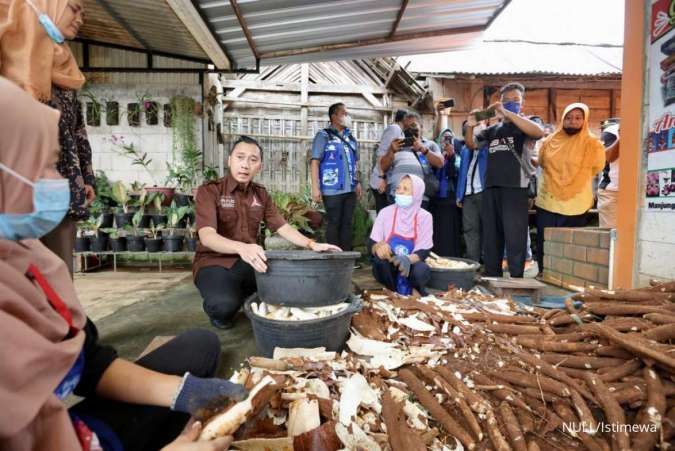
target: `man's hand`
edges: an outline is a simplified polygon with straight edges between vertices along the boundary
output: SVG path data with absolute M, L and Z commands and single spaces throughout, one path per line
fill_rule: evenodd
M 423 150 L 425 149 L 425 148 L 420 137 L 416 137 L 415 141 L 413 143 L 412 147 L 414 151 L 419 152 L 424 154 Z
M 358 182 L 355 188 L 355 192 L 358 199 L 362 198 L 363 192 L 362 186 L 360 182 Z
M 387 183 L 386 179 L 384 179 L 380 178 L 378 185 L 377 191 L 381 194 L 383 194 L 386 192 L 387 188 Z
M 395 139 L 393 140 L 392 140 L 388 149 L 388 152 L 393 153 L 397 153 L 401 148 L 405 140 L 401 139 Z
M 322 201 L 322 197 L 321 192 L 318 186 L 316 187 L 313 186 L 312 189 L 312 200 L 317 203 L 321 203 Z
M 445 154 L 446 158 L 451 158 L 455 153 L 454 145 L 452 143 L 448 143 L 446 142 L 443 147 L 443 151 Z
M 96 195 L 94 187 L 90 185 L 86 185 L 84 186 L 86 198 L 85 208 L 91 205 L 94 201 L 96 199 Z
M 331 244 L 325 243 L 320 243 L 312 242 L 312 244 L 310 244 L 310 250 L 317 252 L 340 252 L 343 250 L 339 247 Z
M 475 127 L 478 125 L 478 121 L 476 120 L 475 113 L 482 111 L 479 109 L 475 109 L 470 112 L 470 113 L 467 118 L 467 126 L 470 127 Z
M 265 252 L 262 247 L 256 244 L 252 244 L 240 243 L 238 247 L 238 253 L 242 260 L 250 265 L 258 272 L 265 273 L 267 269 Z
M 377 242 L 373 247 L 372 251 L 379 259 L 388 261 L 391 259 L 392 255 L 391 247 L 389 245 L 386 241 Z
M 221 437 L 211 441 L 197 441 L 202 429 L 202 424 L 197 421 L 194 422 L 190 421 L 183 432 L 176 439 L 160 451 L 223 451 L 228 450 L 233 440 L 232 436 Z

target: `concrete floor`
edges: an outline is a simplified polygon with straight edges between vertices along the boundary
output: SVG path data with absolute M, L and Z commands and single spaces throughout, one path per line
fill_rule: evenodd
M 251 324 L 241 311 L 238 315 L 234 329 L 224 331 L 213 328 L 202 309 L 200 296 L 192 281 L 191 271 L 185 269 L 169 270 L 159 273 L 156 269 L 126 268 L 115 272 L 108 270 L 75 275 L 76 290 L 87 314 L 97 324 L 101 342 L 114 346 L 122 357 L 133 360 L 157 337 L 173 336 L 192 328 L 203 328 L 216 332 L 223 348 L 218 375 L 228 377 L 248 356 L 255 355 L 256 351 Z M 353 282 L 355 291 L 381 288 L 372 277 L 370 267 L 364 264 L 363 268 L 354 272 Z M 544 294 L 562 296 L 569 292 L 551 286 Z M 536 273 L 536 267 L 526 273 L 526 277 L 533 277 Z

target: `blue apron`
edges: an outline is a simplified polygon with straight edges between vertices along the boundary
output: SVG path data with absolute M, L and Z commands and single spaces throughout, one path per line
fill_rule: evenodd
M 329 139 L 324 148 L 324 152 L 323 157 L 320 163 L 320 178 L 321 190 L 341 190 L 345 189 L 345 180 L 347 175 L 344 170 L 344 162 L 346 158 L 349 175 L 350 188 L 354 189 L 356 185 L 356 155 L 351 146 L 347 146 L 339 136 L 334 132 L 326 130 Z M 345 141 L 351 137 L 347 128 L 344 132 L 345 137 Z
M 404 237 L 395 233 L 395 228 L 398 210 L 398 207 L 396 207 L 391 230 L 387 241 L 394 255 L 399 256 L 403 255 L 408 256 L 412 254 L 417 236 L 417 213 L 414 218 L 414 235 L 411 237 Z M 409 277 L 405 277 L 399 273 L 397 277 L 396 291 L 400 294 L 408 296 L 408 295 L 412 294 L 412 286 L 410 283 Z

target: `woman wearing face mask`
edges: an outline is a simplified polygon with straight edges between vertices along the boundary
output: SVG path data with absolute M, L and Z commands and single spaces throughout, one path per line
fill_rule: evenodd
M 195 442 L 202 425 L 198 423 L 176 439 L 191 415 L 215 397 L 230 397 L 239 399 L 245 395 L 244 387 L 219 379 L 209 379 L 217 368 L 220 345 L 215 334 L 199 330 L 187 331 L 134 363 L 118 358 L 114 349 L 97 344 L 97 330 L 84 314 L 65 264 L 37 239 L 59 224 L 69 207 L 69 184 L 53 169 L 58 157 L 58 112 L 37 102 L 6 79 L 0 77 L 0 111 L 4 112 L 0 127 L 0 278 L 0 363 L 0 449 L 17 451 L 98 449 L 109 450 L 205 450 L 228 449 L 230 438 L 209 442 Z M 72 392 L 86 399 L 69 409 L 63 403 Z
M 83 85 L 85 81 L 69 48 L 63 41 L 75 38 L 83 21 L 83 0 L 0 0 L 0 74 L 17 84 L 39 101 L 46 103 L 61 112 L 59 127 L 59 142 L 61 149 L 57 164 L 58 172 L 69 181 L 70 189 L 70 205 L 68 213 L 58 227 L 41 239 L 43 243 L 66 262 L 71 273 L 73 262 L 72 253 L 76 231 L 76 221 L 88 218 L 87 208 L 95 198 L 95 179 L 91 159 L 91 150 L 84 125 L 80 103 L 77 99 L 77 92 Z
M 574 103 L 565 108 L 561 122 L 555 132 L 544 140 L 539 152 L 538 164 L 542 169 L 535 206 L 537 210 L 537 255 L 540 277 L 544 271 L 544 229 L 551 227 L 582 227 L 586 225 L 586 213 L 593 205 L 592 180 L 605 166 L 605 153 L 603 143 L 592 134 L 589 128 L 589 107 L 582 103 Z
M 416 292 L 423 295 L 427 294 L 425 288 L 430 278 L 430 268 L 425 262 L 433 246 L 433 220 L 430 213 L 421 208 L 425 187 L 424 181 L 416 175 L 408 175 L 401 178 L 395 192 L 395 203 L 381 210 L 376 219 L 371 233 L 369 243 L 372 247 L 373 274 L 376 280 L 390 290 L 406 295 Z

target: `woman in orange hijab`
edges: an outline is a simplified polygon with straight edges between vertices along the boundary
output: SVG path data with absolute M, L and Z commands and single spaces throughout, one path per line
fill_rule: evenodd
M 134 363 L 118 358 L 114 349 L 98 344 L 96 327 L 87 318 L 78 300 L 66 265 L 37 239 L 59 223 L 68 210 L 69 185 L 54 169 L 58 154 L 58 112 L 36 101 L 14 84 L 0 77 L 0 110 L 3 114 L 0 126 L 0 288 L 0 449 L 13 451 L 90 450 L 155 450 L 163 447 L 167 451 L 192 450 L 199 451 L 227 449 L 231 440 L 226 438 L 208 442 L 196 442 L 201 426 L 197 422 L 176 440 L 190 416 L 215 396 L 239 398 L 245 394 L 241 386 L 213 377 L 217 366 L 221 343 L 213 333 L 201 330 L 187 331 Z M 73 392 L 86 399 L 67 410 L 63 400 Z
M 589 126 L 589 107 L 582 103 L 573 103 L 566 107 L 557 130 L 544 141 L 539 152 L 538 164 L 543 170 L 535 204 L 537 208 L 537 244 L 539 275 L 543 274 L 544 264 L 544 229 L 552 227 L 582 227 L 586 225 L 586 213 L 593 205 L 592 180 L 605 165 L 605 153 L 603 143 L 591 133 Z
M 76 231 L 76 221 L 88 218 L 87 206 L 95 199 L 95 177 L 92 166 L 91 150 L 84 125 L 80 103 L 77 99 L 77 92 L 86 82 L 69 47 L 62 41 L 75 38 L 83 21 L 83 0 L 0 0 L 0 74 L 17 84 L 37 99 L 60 111 L 59 140 L 61 151 L 57 164 L 58 173 L 69 180 L 71 195 L 69 212 L 56 229 L 43 238 L 43 243 L 66 262 L 72 274 L 72 253 Z M 44 25 L 39 21 L 39 17 L 49 25 Z

